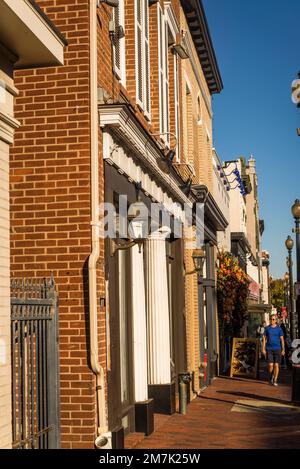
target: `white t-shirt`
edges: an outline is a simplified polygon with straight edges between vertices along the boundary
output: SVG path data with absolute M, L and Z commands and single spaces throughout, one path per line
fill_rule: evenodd
M 263 335 L 265 331 L 265 330 L 264 326 L 259 326 L 257 330 L 257 332 L 259 335 Z

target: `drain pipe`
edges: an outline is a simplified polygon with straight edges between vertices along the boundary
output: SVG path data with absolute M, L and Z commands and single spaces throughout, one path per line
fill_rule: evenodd
M 90 128 L 91 136 L 90 138 L 91 148 L 91 239 L 92 251 L 89 257 L 88 265 L 89 279 L 89 314 L 90 336 L 90 361 L 92 370 L 96 377 L 97 425 L 97 436 L 95 440 L 95 445 L 97 448 L 108 449 L 111 445 L 111 435 L 108 431 L 106 417 L 105 394 L 105 386 L 104 371 L 99 362 L 98 341 L 97 312 L 97 265 L 100 253 L 99 239 L 100 233 L 99 208 L 98 141 L 98 130 L 97 85 L 98 85 L 97 68 L 97 0 L 90 0 Z

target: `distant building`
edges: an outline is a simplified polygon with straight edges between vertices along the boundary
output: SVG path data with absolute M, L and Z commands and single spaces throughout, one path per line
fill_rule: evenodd
M 256 173 L 255 160 L 252 155 L 247 162 L 243 156 L 237 160 L 225 163 L 224 169 L 228 178 L 231 183 L 231 190 L 229 191 L 230 203 L 230 223 L 231 251 L 238 259 L 240 265 L 247 274 L 250 282 L 249 287 L 249 293 L 248 308 L 249 318 L 247 328 L 247 335 L 254 336 L 258 324 L 264 321 L 266 315 L 269 311 L 269 302 L 266 292 L 266 264 L 270 260 L 264 257 L 264 266 L 263 268 L 261 249 L 261 239 L 264 229 L 264 221 L 259 218 L 258 178 Z M 263 291 L 265 292 L 263 301 Z
M 229 187 L 229 183 L 228 179 L 223 170 L 221 161 L 217 152 L 215 148 L 213 148 L 213 195 L 222 213 L 226 220 L 230 221 L 230 202 Z M 229 223 L 224 231 L 220 231 L 217 233 L 218 249 L 230 252 L 231 248 L 230 226 Z
M 261 253 L 262 273 L 262 303 L 268 306 L 268 307 L 271 305 L 270 282 L 270 275 L 269 270 L 270 260 L 270 256 L 268 251 L 263 250 Z M 269 320 L 269 307 L 267 311 L 265 313 L 265 321 L 268 322 Z
M 251 186 L 249 183 L 249 178 L 246 173 L 246 166 L 244 158 L 235 161 L 225 162 L 224 170 L 231 184 L 230 183 L 229 199 L 230 197 L 229 212 L 230 214 L 229 219 L 231 246 L 231 251 L 238 259 L 240 267 L 246 272 L 247 270 L 247 258 L 251 251 L 251 247 L 247 235 L 247 217 L 246 194 L 251 193 Z M 246 193 L 244 194 L 239 186 L 240 185 L 236 177 L 240 177 L 244 185 Z M 239 171 L 235 175 L 234 171 Z
M 60 407 L 61 448 L 91 448 L 100 443 L 117 448 L 124 446 L 124 436 L 132 432 L 153 432 L 153 412 L 172 414 L 178 394 L 178 374 L 188 371 L 193 378 L 190 393 L 194 395 L 217 374 L 218 346 L 216 286 L 216 263 L 218 232 L 225 229 L 228 222 L 215 199 L 212 128 L 212 95 L 222 90 L 222 83 L 202 3 L 198 0 L 178 1 L 119 0 L 115 5 L 89 0 L 36 0 L 40 6 L 62 30 L 69 42 L 63 67 L 16 74 L 16 82 L 21 94 L 16 100 L 16 116 L 23 119 L 24 126 L 16 134 L 12 155 L 11 206 L 11 271 L 15 277 L 42 278 L 52 270 L 59 297 L 59 346 L 60 368 L 57 372 L 61 388 Z M 162 218 L 158 220 L 155 231 L 140 246 L 120 240 L 117 234 L 110 240 L 99 236 L 101 221 L 99 203 L 110 203 L 116 219 L 127 226 L 127 219 L 120 207 L 120 195 L 127 199 L 125 206 L 141 202 L 149 209 L 152 203 L 159 205 L 172 222 L 168 225 Z M 175 236 L 175 221 L 181 223 L 185 206 L 192 210 L 199 203 L 204 205 L 204 250 L 206 255 L 203 286 L 200 294 L 192 257 L 193 250 L 186 247 L 183 239 Z M 198 369 L 205 360 L 208 364 L 206 374 Z
M 195 395 L 201 388 L 209 384 L 216 375 L 218 366 L 218 332 L 216 291 L 216 265 L 218 241 L 220 232 L 224 232 L 228 224 L 228 219 L 224 210 L 225 202 L 218 190 L 218 185 L 215 164 L 217 157 L 213 148 L 212 101 L 212 96 L 222 90 L 222 82 L 202 2 L 193 0 L 181 2 L 182 6 L 180 10 L 180 30 L 185 31 L 184 42 L 190 59 L 180 61 L 180 82 L 182 110 L 182 133 L 181 140 L 182 150 L 181 157 L 175 165 L 176 169 L 186 179 L 190 176 L 193 184 L 191 193 L 195 196 L 197 202 L 204 205 L 204 248 L 206 256 L 204 268 L 204 276 L 203 287 L 199 288 L 197 275 L 186 276 L 185 285 L 185 312 L 187 335 L 187 367 L 193 378 L 191 385 L 191 395 Z M 193 271 L 192 249 L 185 249 L 185 265 L 186 271 Z M 192 177 L 187 173 L 188 168 L 192 173 Z M 205 362 L 208 368 L 202 367 Z
M 255 166 L 255 160 L 252 155 L 246 167 L 246 174 L 249 179 L 249 182 L 251 186 L 251 191 L 247 194 L 246 201 L 246 224 L 247 236 L 250 246 L 251 251 L 247 257 L 247 272 L 251 280 L 250 289 L 250 303 L 260 303 L 261 299 L 261 270 L 260 247 L 260 239 L 264 229 L 264 225 L 263 221 L 259 220 L 258 182 Z

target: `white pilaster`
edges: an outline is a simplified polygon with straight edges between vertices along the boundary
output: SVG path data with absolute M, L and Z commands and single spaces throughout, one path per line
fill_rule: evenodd
M 18 122 L 12 117 L 13 113 L 13 100 L 12 87 L 8 85 L 12 80 L 1 72 L 1 62 L 0 64 L 0 172 L 0 218 L 1 222 L 0 227 L 0 275 L 0 448 L 10 448 L 12 443 L 11 426 L 11 368 L 10 351 L 11 347 L 10 330 L 10 253 L 9 231 L 10 229 L 9 212 L 9 152 L 10 144 L 13 143 L 14 130 L 19 126 Z
M 169 311 L 168 288 L 166 250 L 166 238 L 170 231 L 168 227 L 162 227 L 150 236 L 147 242 L 147 264 L 147 303 L 148 335 L 148 358 L 149 384 L 167 384 L 171 382 L 170 353 L 170 328 Z
M 143 247 L 139 253 L 139 247 L 136 245 L 131 248 L 131 271 L 132 305 L 133 340 L 134 381 L 134 390 L 135 402 L 142 402 L 148 399 L 147 354 L 147 343 L 146 320 L 145 289 L 144 272 Z

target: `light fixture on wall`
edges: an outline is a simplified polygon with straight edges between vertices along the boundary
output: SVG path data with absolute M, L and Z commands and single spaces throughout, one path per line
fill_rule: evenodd
M 189 272 L 186 272 L 185 275 L 190 275 L 196 273 L 197 273 L 199 277 L 203 278 L 203 270 L 206 256 L 205 251 L 202 246 L 202 248 L 198 248 L 193 251 L 192 256 L 193 261 L 194 265 L 194 270 Z
M 159 167 L 164 173 L 169 174 L 172 166 L 173 160 L 176 154 L 177 142 L 177 138 L 175 134 L 171 132 L 165 132 L 161 133 L 155 133 L 150 135 L 153 136 L 171 135 L 175 138 L 176 142 L 175 148 L 166 148 L 164 151 L 164 157 L 161 158 L 157 160 L 157 163 Z
M 164 157 L 158 160 L 157 163 L 159 167 L 164 173 L 169 174 L 171 170 L 171 168 L 176 151 L 174 149 L 170 149 L 166 152 L 165 157 Z
M 181 191 L 188 197 L 190 194 L 192 187 L 193 176 L 192 176 L 183 184 L 185 185 L 180 186 Z
M 183 32 L 177 34 L 176 37 L 176 42 L 173 46 L 174 49 L 179 56 L 183 59 L 188 59 L 189 57 L 189 55 L 187 49 L 185 40 L 185 36 L 186 32 L 185 32 L 181 31 Z
M 139 245 L 139 252 L 141 252 L 141 248 L 144 242 L 148 235 L 149 231 L 149 213 L 148 209 L 144 203 L 140 200 L 141 183 L 136 183 L 135 185 L 137 193 L 137 201 L 130 205 L 128 211 L 127 215 L 128 225 L 128 233 L 129 237 L 126 239 L 118 237 L 118 234 L 116 239 L 110 238 L 110 255 L 113 256 L 119 250 L 124 250 L 129 249 L 135 245 Z
M 227 179 L 226 183 L 226 180 L 223 181 L 226 186 L 226 190 L 234 190 L 238 188 L 240 189 L 240 192 L 242 196 L 246 196 L 248 193 L 244 184 L 243 180 L 237 167 L 236 162 L 234 162 L 236 167 L 228 174 L 224 173 Z M 228 177 L 232 175 L 233 173 L 235 177 L 232 181 L 228 181 Z M 237 183 L 233 188 L 232 184 L 237 181 Z
M 232 174 L 235 173 L 236 169 L 238 172 L 237 168 L 237 166 L 235 170 L 234 170 L 228 175 L 225 172 L 225 170 L 221 164 L 217 164 L 217 166 L 216 166 L 219 173 L 220 179 L 223 180 L 223 183 L 225 187 L 226 191 L 230 191 L 231 187 L 230 188 L 230 184 L 228 180 L 228 176 Z

